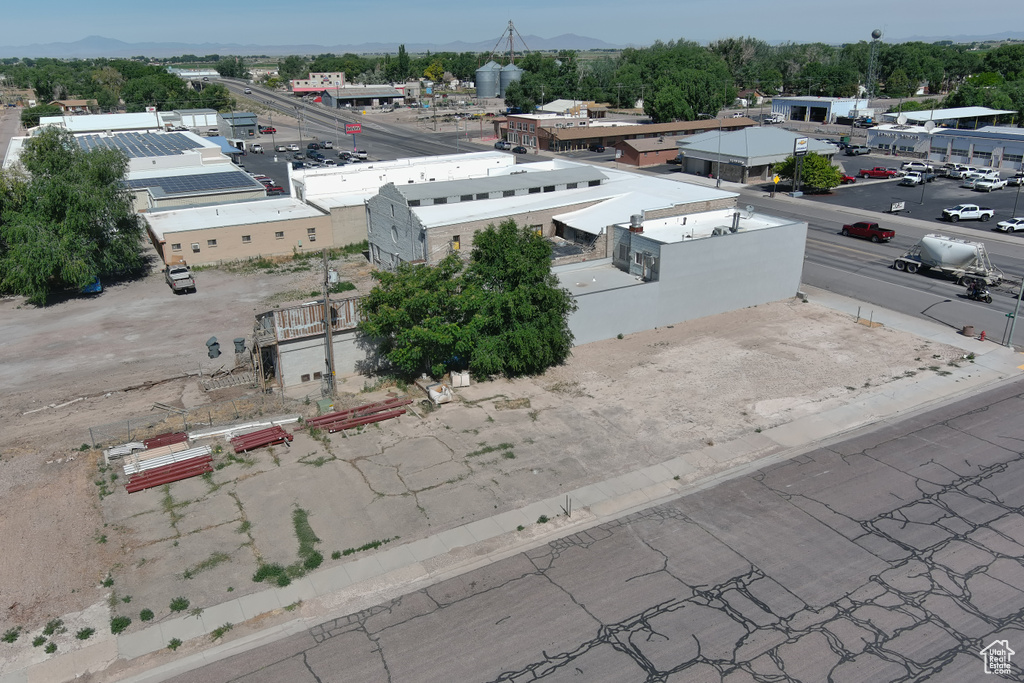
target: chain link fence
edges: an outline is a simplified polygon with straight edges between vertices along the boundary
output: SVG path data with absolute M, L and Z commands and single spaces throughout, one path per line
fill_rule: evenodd
M 269 394 L 257 394 L 194 407 L 189 409 L 177 409 L 166 406 L 156 407 L 148 414 L 135 416 L 89 428 L 89 439 L 94 448 L 144 440 L 162 433 L 186 431 L 217 426 L 228 426 L 235 423 L 255 420 L 265 415 L 303 412 L 306 406 L 303 402 L 285 398 L 281 393 Z

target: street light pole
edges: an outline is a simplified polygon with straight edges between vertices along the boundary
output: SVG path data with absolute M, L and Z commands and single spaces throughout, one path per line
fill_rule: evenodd
M 718 133 L 719 133 L 718 138 L 717 169 L 716 188 L 720 188 L 721 184 L 721 149 L 722 127 L 722 119 L 719 118 Z

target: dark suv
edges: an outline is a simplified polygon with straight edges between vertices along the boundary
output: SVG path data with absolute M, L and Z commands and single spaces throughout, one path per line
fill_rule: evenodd
M 320 149 L 320 145 L 316 142 L 312 142 L 307 145 L 307 149 L 312 150 L 318 150 Z
M 602 144 L 598 143 L 591 143 L 588 147 L 589 151 L 601 153 L 605 152 L 605 148 Z

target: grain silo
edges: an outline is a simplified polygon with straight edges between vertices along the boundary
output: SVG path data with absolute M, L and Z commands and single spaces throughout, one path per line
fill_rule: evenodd
M 509 84 L 514 81 L 522 80 L 523 70 L 514 64 L 511 63 L 500 69 L 499 84 L 499 96 L 504 97 Z
M 499 75 L 502 69 L 500 65 L 493 60 L 488 62 L 476 70 L 475 74 L 476 80 L 476 90 L 478 98 L 494 98 L 499 96 Z

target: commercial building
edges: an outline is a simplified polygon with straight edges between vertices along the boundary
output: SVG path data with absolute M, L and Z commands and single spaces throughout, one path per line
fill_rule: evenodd
M 184 260 L 191 265 L 209 264 L 243 259 L 284 255 L 314 251 L 335 246 L 328 216 L 315 208 L 289 197 L 150 211 L 145 214 L 151 241 L 165 263 Z
M 554 267 L 560 284 L 574 296 L 578 307 L 568 320 L 577 345 L 793 297 L 800 287 L 808 223 L 726 208 L 708 211 L 660 218 L 637 216 L 629 222 L 612 226 L 610 258 L 598 261 Z
M 221 134 L 237 139 L 242 138 L 255 137 L 257 130 L 257 114 L 246 112 L 219 113 L 220 129 Z
M 290 81 L 290 86 L 293 93 L 299 93 L 320 92 L 330 88 L 338 88 L 345 85 L 345 72 L 323 72 L 321 73 L 310 73 L 307 79 L 296 79 Z
M 334 244 L 339 246 L 362 242 L 367 239 L 367 214 L 365 203 L 387 184 L 404 185 L 480 177 L 511 168 L 515 165 L 515 157 L 503 152 L 491 151 L 486 152 L 411 158 L 322 168 L 290 170 L 290 180 L 294 196 L 330 215 Z
M 733 131 L 755 126 L 756 122 L 748 118 L 735 118 L 649 124 L 625 121 L 598 120 L 581 116 L 544 115 L 510 115 L 506 121 L 495 121 L 497 136 L 503 136 L 514 144 L 521 144 L 529 148 L 559 152 L 585 149 L 594 144 L 612 147 L 625 140 L 691 135 L 712 130 Z
M 974 106 L 968 107 L 926 110 L 909 112 L 890 112 L 881 114 L 878 119 L 892 123 L 898 123 L 901 118 L 906 124 L 913 126 L 924 126 L 930 122 L 931 126 L 964 129 L 977 129 L 984 126 L 995 125 L 998 119 L 1014 116 L 1017 112 L 1010 110 L 997 110 L 986 107 Z
M 406 185 L 390 183 L 366 203 L 371 262 L 388 270 L 404 262 L 436 263 L 453 251 L 470 250 L 475 232 L 508 219 L 534 230 L 545 237 L 581 247 L 581 258 L 599 258 L 607 255 L 608 226 L 645 212 L 651 217 L 690 214 L 734 205 L 736 194 L 702 186 L 558 160 L 518 166 L 484 178 Z
M 325 106 L 338 109 L 349 107 L 354 108 L 373 107 L 401 102 L 406 98 L 405 94 L 394 87 L 387 85 L 351 85 L 338 88 L 331 88 L 321 92 L 321 101 Z
M 824 123 L 834 123 L 837 118 L 856 118 L 868 111 L 868 99 L 806 96 L 807 97 L 773 97 L 772 102 L 772 113 L 782 114 L 788 120 Z
M 620 154 L 616 160 L 619 163 L 639 167 L 644 167 L 663 164 L 678 157 L 679 150 L 676 143 L 679 138 L 672 136 L 661 136 L 653 138 L 645 138 L 625 140 L 614 145 L 614 147 Z
M 838 151 L 837 146 L 812 139 L 780 128 L 770 127 L 751 127 L 736 132 L 713 131 L 678 139 L 676 143 L 681 159 L 683 172 L 714 177 L 733 182 L 744 183 L 764 182 L 770 178 L 772 164 L 780 163 L 793 154 L 797 139 L 807 139 L 807 150 L 828 157 L 834 156 Z
M 884 124 L 868 130 L 868 145 L 879 152 L 929 160 L 938 163 L 962 163 L 1014 171 L 1024 170 L 1024 129 L 1005 126 L 986 126 L 976 130 L 938 127 L 933 127 L 926 122 L 925 126 Z

